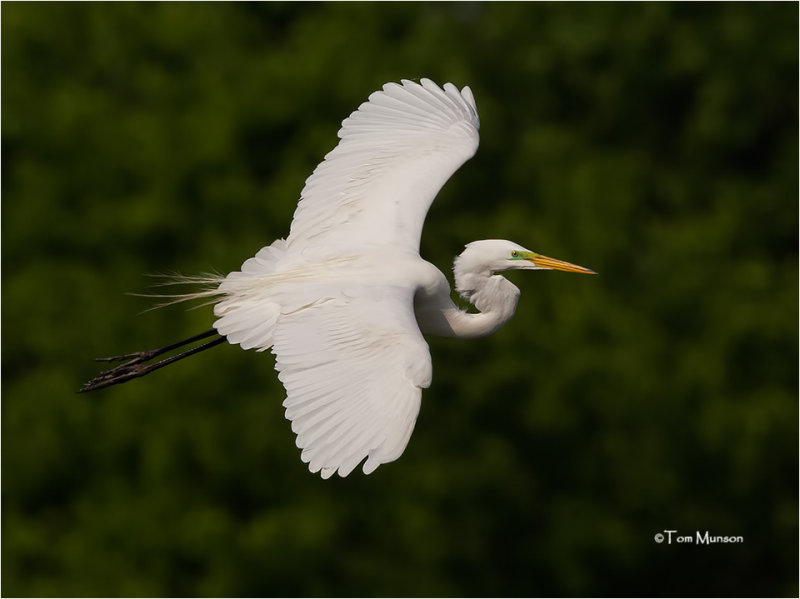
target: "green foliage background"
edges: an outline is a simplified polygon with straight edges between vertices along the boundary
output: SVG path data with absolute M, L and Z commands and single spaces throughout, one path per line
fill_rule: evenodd
M 798 237 L 798 8 L 796 3 L 632 4 L 6 3 L 2 12 L 2 593 L 15 596 L 286 595 L 587 595 L 796 596 L 798 552 Z M 405 456 L 371 475 L 321 481 L 303 466 L 283 410 L 272 357 L 227 345 L 135 382 L 86 396 L 74 391 L 98 370 L 94 357 L 153 347 L 209 328 L 211 310 L 172 308 L 142 313 L 152 301 L 124 294 L 149 290 L 146 273 L 229 271 L 287 230 L 303 181 L 335 142 L 340 121 L 385 81 L 423 77 L 472 86 L 483 121 L 481 150 L 444 189 L 428 216 L 421 253 L 444 270 L 468 240 L 499 237 L 596 269 L 600 277 L 518 272 L 511 277 L 523 292 L 516 318 L 495 336 L 474 342 L 430 339 L 435 374 Z M 744 544 L 705 546 L 655 544 L 654 534 L 666 530 L 744 536 Z

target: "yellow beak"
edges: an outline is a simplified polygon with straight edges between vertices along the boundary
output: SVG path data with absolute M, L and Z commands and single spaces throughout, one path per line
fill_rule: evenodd
M 540 268 L 588 274 L 597 274 L 597 273 L 587 268 L 539 254 L 534 254 L 534 256 L 528 260 L 536 266 Z

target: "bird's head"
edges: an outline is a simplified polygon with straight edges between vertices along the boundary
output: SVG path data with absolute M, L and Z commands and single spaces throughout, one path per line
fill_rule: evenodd
M 454 266 L 456 273 L 488 275 L 498 272 L 509 270 L 558 270 L 588 274 L 597 274 L 592 270 L 531 251 L 513 242 L 505 240 L 481 240 L 467 244 L 464 251 L 457 257 Z

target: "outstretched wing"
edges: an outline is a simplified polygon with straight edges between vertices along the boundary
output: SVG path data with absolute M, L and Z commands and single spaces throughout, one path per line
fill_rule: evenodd
M 479 120 L 474 99 L 468 86 L 459 91 L 451 82 L 440 88 L 427 78 L 418 83 L 406 80 L 401 84 L 389 83 L 375 93 L 344 121 L 338 134 L 341 140 L 307 180 L 296 210 L 287 242 L 290 250 L 317 250 L 326 255 L 341 255 L 352 249 L 377 244 L 418 251 L 421 232 L 426 214 L 436 194 L 455 171 L 476 152 L 479 140 Z
M 369 474 L 381 464 L 397 459 L 406 447 L 419 412 L 421 389 L 430 386 L 432 371 L 429 349 L 420 332 L 413 313 L 413 288 L 397 286 L 363 286 L 330 295 L 305 308 L 281 316 L 275 331 L 273 350 L 279 377 L 288 392 L 284 406 L 302 452 L 301 459 L 326 479 L 338 470 L 340 476 L 346 476 L 366 457 L 363 471 Z

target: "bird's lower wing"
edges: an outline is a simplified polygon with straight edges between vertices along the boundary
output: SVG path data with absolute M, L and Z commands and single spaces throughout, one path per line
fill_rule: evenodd
M 413 311 L 413 290 L 399 287 L 364 287 L 346 292 L 281 316 L 275 331 L 273 350 L 279 377 L 288 392 L 284 404 L 304 460 L 311 470 L 327 478 L 337 471 L 340 476 L 347 476 L 365 457 L 364 472 L 369 474 L 381 464 L 396 460 L 406 448 L 420 408 L 421 389 L 430 385 L 432 370 L 429 349 L 418 328 Z

